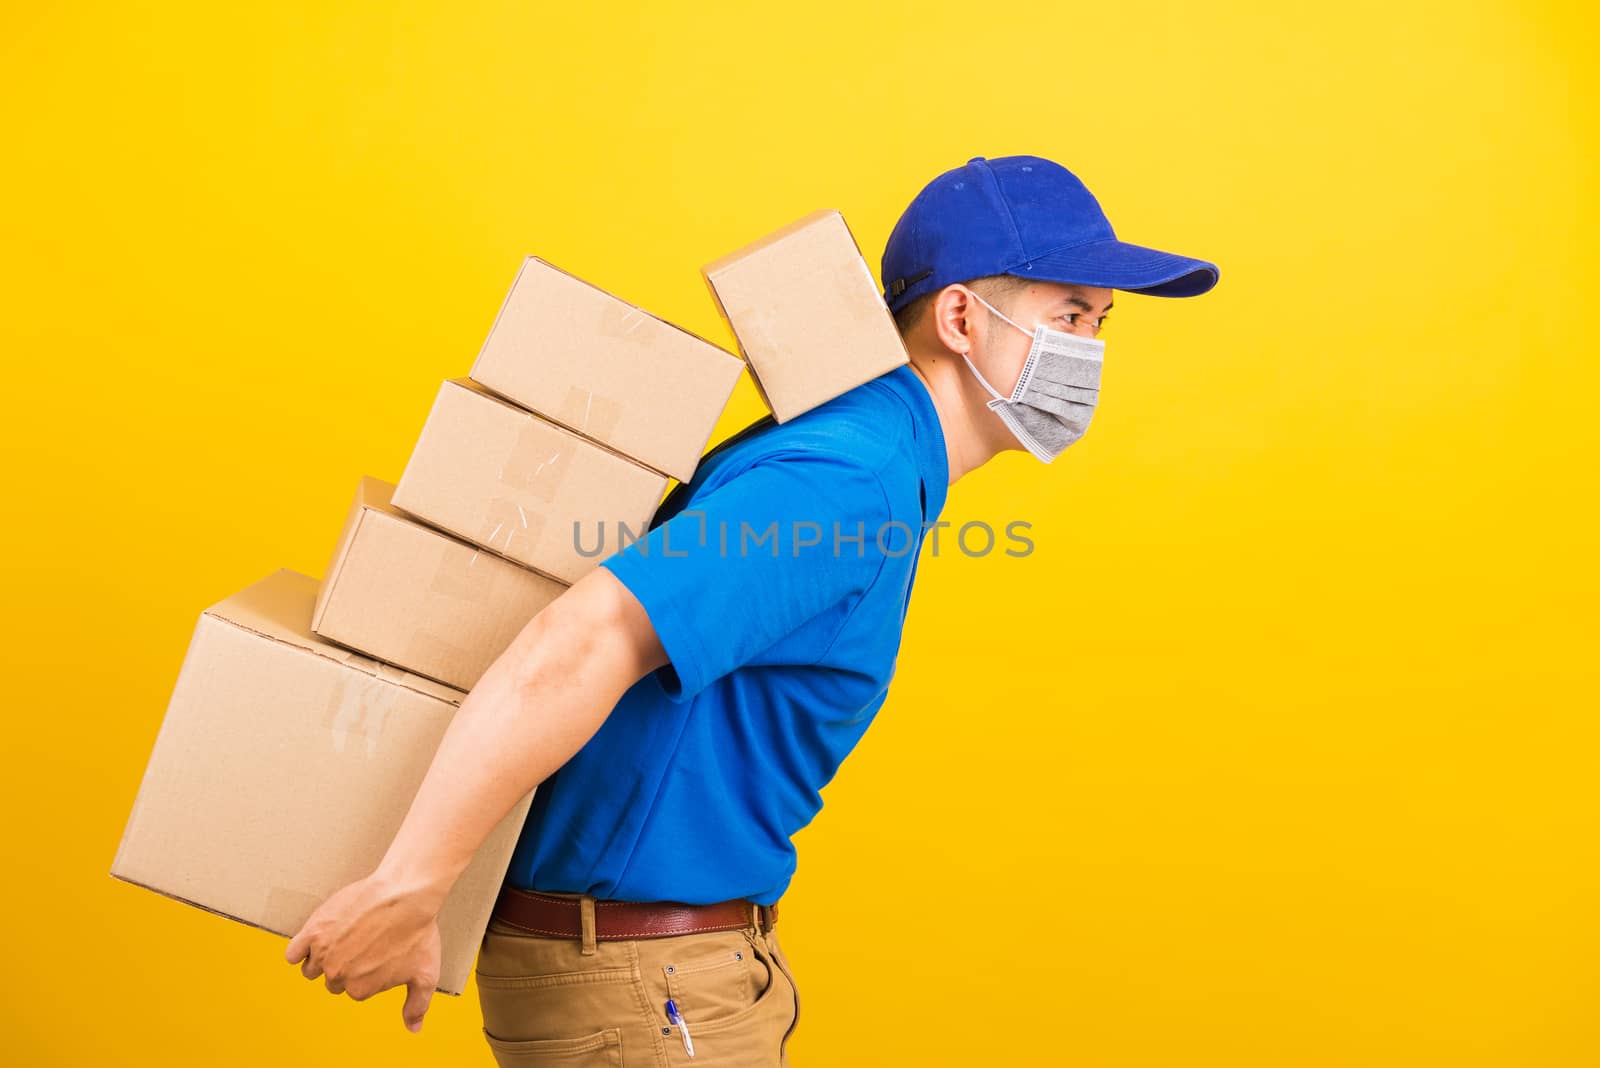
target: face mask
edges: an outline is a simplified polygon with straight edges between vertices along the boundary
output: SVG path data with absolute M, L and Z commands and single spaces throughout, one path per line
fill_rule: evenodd
M 1032 337 L 1032 346 L 1011 397 L 1004 397 L 991 387 L 964 353 L 963 358 L 993 399 L 986 406 L 995 411 L 1017 439 L 1039 460 L 1048 464 L 1085 433 L 1097 401 L 1104 342 L 1038 326 L 1031 334 L 975 293 L 977 299 L 1007 323 Z

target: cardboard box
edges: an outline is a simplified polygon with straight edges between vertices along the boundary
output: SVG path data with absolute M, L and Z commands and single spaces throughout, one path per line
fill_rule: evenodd
M 368 476 L 361 480 L 311 617 L 311 629 L 320 637 L 463 690 L 470 690 L 533 616 L 568 588 L 563 584 L 430 527 L 411 521 L 390 505 L 394 485 Z
M 200 617 L 112 867 L 112 876 L 290 938 L 324 899 L 377 867 L 399 827 L 463 694 L 318 640 L 308 630 L 318 584 L 311 578 L 284 569 L 208 609 Z M 459 995 L 466 983 L 533 795 L 531 791 L 494 829 L 448 896 L 439 916 L 443 955 L 438 990 Z
M 748 246 L 702 268 L 715 301 L 734 332 L 763 400 L 781 423 L 909 361 L 903 341 L 873 277 L 839 211 L 826 210 L 813 213 Z
M 666 489 L 666 477 L 568 429 L 532 414 L 463 378 L 444 382 L 392 499 L 393 505 L 449 532 L 569 584 L 578 580 L 621 545 L 621 527 L 642 537 Z
M 599 441 L 644 464 L 683 481 L 689 481 L 745 364 L 735 355 L 575 277 L 534 256 L 523 263 L 468 377 L 526 408 Z

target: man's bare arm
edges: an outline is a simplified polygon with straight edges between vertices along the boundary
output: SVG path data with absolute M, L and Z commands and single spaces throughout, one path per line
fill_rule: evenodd
M 442 951 L 437 915 L 451 888 L 488 835 L 520 799 L 567 761 L 599 728 L 627 687 L 668 660 L 642 606 L 609 571 L 597 567 L 539 613 L 482 677 L 454 715 L 406 817 L 376 872 L 336 891 L 315 910 L 289 942 L 284 957 L 308 979 L 324 976 L 330 994 L 346 993 L 358 1001 L 403 983 L 408 989 L 401 1013 L 408 1029 L 419 1031 L 438 979 Z
M 478 682 L 454 716 L 409 811 L 376 874 L 397 888 L 438 906 L 492 829 L 526 793 L 558 769 L 594 735 L 623 693 L 642 676 L 668 661 L 645 611 L 629 591 L 605 568 L 595 568 L 535 616 Z

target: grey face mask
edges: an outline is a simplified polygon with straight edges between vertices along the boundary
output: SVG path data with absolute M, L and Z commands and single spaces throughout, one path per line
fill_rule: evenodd
M 1098 397 L 1104 342 L 1039 326 L 1030 333 L 975 293 L 971 294 L 997 316 L 1032 338 L 1032 346 L 1011 397 L 1004 397 L 991 387 L 964 353 L 963 359 L 993 399 L 986 405 L 996 412 L 1020 443 L 1042 462 L 1049 463 L 1086 432 Z

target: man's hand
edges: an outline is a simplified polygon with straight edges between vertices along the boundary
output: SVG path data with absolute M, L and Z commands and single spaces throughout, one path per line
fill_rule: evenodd
M 361 1000 L 401 983 L 409 987 L 402 1014 L 409 1029 L 419 1031 L 442 967 L 437 915 L 449 892 L 489 833 L 520 799 L 562 766 L 598 729 L 629 685 L 668 660 L 645 610 L 629 590 L 605 568 L 596 567 L 538 613 L 467 694 L 449 724 L 406 817 L 375 873 L 331 895 L 309 918 L 287 947 L 285 958 L 311 980 L 325 973 L 328 991 Z
M 441 962 L 440 936 L 435 910 L 418 895 L 407 893 L 375 874 L 340 889 L 317 908 L 288 944 L 284 957 L 291 964 L 302 963 L 302 975 L 313 980 L 322 974 L 330 994 L 346 993 L 357 1002 L 404 983 L 409 990 L 401 1013 L 408 1030 L 419 1032 L 437 983 Z

